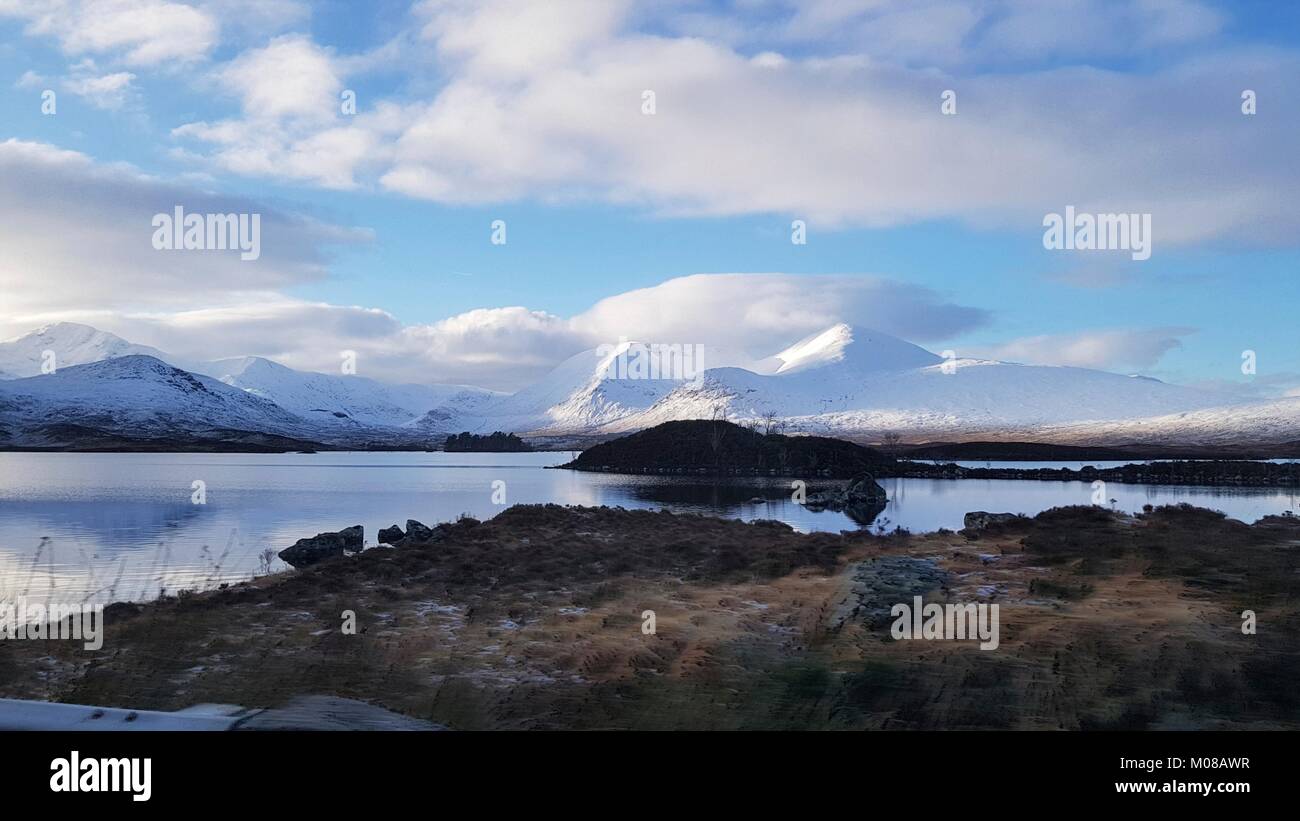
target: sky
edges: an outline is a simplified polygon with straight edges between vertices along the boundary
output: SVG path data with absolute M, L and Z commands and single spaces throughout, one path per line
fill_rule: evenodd
M 184 357 L 267 356 L 297 368 L 337 372 L 341 351 L 357 351 L 357 373 L 394 381 L 467 383 L 514 391 L 575 352 L 624 339 L 717 346 L 760 358 L 839 321 L 876 329 L 955 355 L 1136 373 L 1251 398 L 1300 392 L 1300 215 L 1291 196 L 1300 188 L 1300 5 L 1247 0 L 1060 0 L 775 0 L 316 2 L 289 0 L 0 0 L 0 339 L 55 321 L 81 321 Z M 152 218 L 179 205 L 188 213 L 260 214 L 260 257 L 243 261 L 237 251 L 155 249 Z M 1045 249 L 1044 218 L 1065 211 L 1151 215 L 1151 251 Z M 1243 351 L 1254 351 L 1256 374 L 1242 374 Z

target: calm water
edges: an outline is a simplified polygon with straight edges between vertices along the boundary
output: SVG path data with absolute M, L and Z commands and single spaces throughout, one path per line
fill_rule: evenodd
M 988 468 L 1033 469 L 1037 468 L 1078 470 L 1088 466 L 1100 469 L 1121 467 L 1131 464 L 1149 464 L 1156 460 L 1097 460 L 1085 461 L 1053 460 L 1031 461 L 989 460 L 942 460 L 927 459 L 915 461 L 925 464 L 954 464 L 967 468 Z M 1289 464 L 1300 460 L 1284 458 L 1261 460 L 1277 464 Z
M 722 486 L 677 478 L 624 476 L 542 469 L 572 459 L 572 453 L 488 454 L 405 453 L 237 454 L 0 454 L 0 596 L 102 601 L 152 598 L 161 591 L 206 587 L 285 567 L 279 560 L 262 558 L 314 533 L 361 523 L 371 543 L 380 528 L 412 518 L 431 524 L 466 513 L 487 519 L 503 508 L 493 500 L 493 481 L 505 481 L 506 504 L 546 502 L 668 509 L 751 519 L 774 517 L 802 531 L 855 529 L 860 526 L 839 512 L 812 512 L 791 501 L 789 480 L 755 480 Z M 964 512 L 975 510 L 1035 513 L 1056 505 L 1090 503 L 1091 485 L 1075 482 L 884 479 L 890 503 L 872 526 L 921 531 L 961 527 Z M 1248 522 L 1267 514 L 1300 509 L 1298 495 L 1281 491 L 1124 485 L 1112 483 L 1106 489 L 1118 508 L 1135 512 L 1145 504 L 1190 503 L 1215 508 Z M 191 503 L 195 480 L 206 483 L 206 505 Z

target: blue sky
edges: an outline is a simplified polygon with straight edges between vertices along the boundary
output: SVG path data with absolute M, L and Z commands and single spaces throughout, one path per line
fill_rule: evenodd
M 0 144 L 11 187 L 0 241 L 22 252 L 1 263 L 0 335 L 11 336 L 51 320 L 76 319 L 184 354 L 265 354 L 300 367 L 328 369 L 341 348 L 360 350 L 376 376 L 516 387 L 568 355 L 613 336 L 666 336 L 768 354 L 833 321 L 875 325 L 935 350 L 1141 373 L 1177 382 L 1269 396 L 1300 388 L 1298 224 L 1289 194 L 1296 189 L 1300 10 L 1287 3 L 1131 2 L 991 2 L 465 3 L 70 0 L 65 3 L 0 3 Z M 253 269 L 229 255 L 182 263 L 146 248 L 148 214 L 171 203 L 234 203 L 283 217 L 266 225 L 265 254 Z M 1136 263 L 1125 253 L 1044 250 L 1042 217 L 1065 208 L 1153 214 L 1152 258 Z M 666 302 L 657 286 L 684 276 L 711 274 L 782 274 L 773 291 L 697 277 Z M 1259 374 L 1248 378 L 1239 369 L 1243 349 L 1258 352 Z M 340 90 L 356 92 L 357 114 L 336 111 Z M 507 222 L 507 244 L 489 243 L 491 221 Z M 807 221 L 807 245 L 790 243 L 793 219 Z M 939 112 L 944 89 L 957 91 L 956 115 Z M 1257 114 L 1241 113 L 1243 88 L 1257 92 Z M 57 114 L 41 113 L 43 90 L 57 92 Z M 642 89 L 656 90 L 656 113 L 640 111 Z

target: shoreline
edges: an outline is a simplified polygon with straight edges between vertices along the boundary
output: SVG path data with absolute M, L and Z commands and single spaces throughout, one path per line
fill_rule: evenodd
M 987 519 L 971 530 L 923 534 L 799 533 L 778 522 L 607 508 L 517 505 L 488 521 L 457 524 L 435 541 L 380 547 L 210 591 L 107 609 L 104 648 L 92 653 L 55 641 L 0 642 L 0 696 L 168 710 L 203 702 L 272 708 L 304 693 L 353 698 L 456 729 L 718 728 L 1059 729 L 1300 728 L 1290 683 L 1300 668 L 1300 607 L 1296 595 L 1300 519 L 1273 516 L 1249 526 L 1196 507 L 1168 507 L 1132 516 L 1089 507 L 1056 508 L 1031 518 Z M 932 603 L 990 602 L 1001 605 L 1001 643 L 990 653 L 967 641 L 891 641 L 887 607 L 919 596 Z M 1277 628 L 1243 638 L 1240 614 L 1247 606 Z M 355 633 L 343 629 L 348 611 L 355 615 Z
M 1203 487 L 1300 487 L 1300 463 L 1277 463 L 1247 460 L 1157 461 L 1105 468 L 1086 466 L 1082 468 L 971 468 L 949 463 L 911 463 L 901 460 L 891 465 L 880 465 L 876 470 L 863 472 L 874 479 L 994 480 L 1092 483 L 1098 481 L 1135 485 Z M 622 475 L 680 476 L 707 479 L 743 479 L 754 478 L 807 479 L 823 481 L 846 481 L 849 477 L 833 475 L 830 471 L 781 472 L 776 469 L 743 468 L 713 469 L 702 467 L 627 466 L 613 465 L 579 465 L 572 462 L 544 468 Z

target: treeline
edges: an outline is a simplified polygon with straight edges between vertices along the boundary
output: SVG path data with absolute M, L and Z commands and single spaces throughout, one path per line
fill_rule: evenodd
M 525 452 L 533 450 L 530 446 L 515 434 L 509 434 L 499 431 L 486 435 L 478 435 L 467 432 L 448 436 L 443 449 L 448 452 Z
M 1204 460 L 1194 461 L 1175 460 L 1132 464 L 1108 468 L 1085 466 L 1080 469 L 1056 468 L 970 468 L 955 465 L 900 461 L 883 475 L 906 478 L 995 479 L 1092 482 L 1097 480 L 1130 484 L 1220 486 L 1300 486 L 1300 464 L 1234 460 Z

